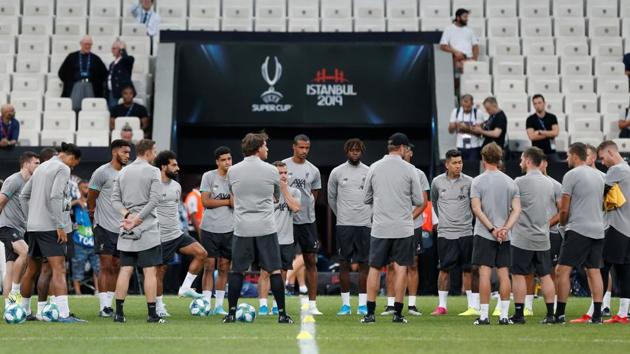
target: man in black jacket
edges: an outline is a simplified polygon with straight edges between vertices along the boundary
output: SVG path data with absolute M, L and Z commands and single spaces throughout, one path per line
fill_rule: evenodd
M 117 105 L 119 100 L 122 96 L 122 89 L 124 86 L 132 84 L 131 76 L 135 59 L 127 53 L 125 43 L 117 38 L 112 45 L 112 53 L 115 59 L 109 65 L 107 88 L 108 94 L 106 98 L 108 99 L 108 105 L 111 109 Z
M 103 62 L 99 56 L 91 52 L 91 48 L 93 43 L 91 36 L 87 35 L 81 39 L 80 43 L 81 49 L 68 55 L 62 64 L 58 72 L 58 76 L 64 84 L 62 97 L 70 97 L 72 101 L 73 110 L 78 111 L 81 109 L 81 102 L 83 98 L 96 97 L 104 97 L 103 92 L 105 82 L 107 78 L 107 69 Z

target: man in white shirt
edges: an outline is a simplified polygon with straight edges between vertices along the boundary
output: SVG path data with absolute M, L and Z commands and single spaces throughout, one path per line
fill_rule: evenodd
M 456 148 L 461 152 L 463 160 L 479 160 L 481 147 L 483 143 L 483 139 L 480 135 L 473 133 L 473 127 L 483 124 L 485 117 L 484 113 L 473 106 L 473 97 L 469 94 L 463 94 L 460 99 L 460 107 L 453 109 L 449 123 L 448 130 L 450 134 L 456 134 Z
M 447 27 L 443 32 L 440 42 L 440 48 L 444 51 L 452 53 L 454 64 L 456 71 L 461 73 L 463 68 L 463 63 L 468 60 L 478 60 L 479 54 L 479 39 L 470 27 L 467 26 L 470 11 L 461 8 L 456 11 L 456 16 L 453 24 Z
M 159 28 L 160 18 L 159 14 L 152 9 L 154 1 L 152 0 L 138 0 L 138 2 L 131 5 L 130 10 L 131 14 L 136 18 L 137 22 L 145 25 L 147 29 L 147 35 L 151 37 L 156 36 L 159 32 Z

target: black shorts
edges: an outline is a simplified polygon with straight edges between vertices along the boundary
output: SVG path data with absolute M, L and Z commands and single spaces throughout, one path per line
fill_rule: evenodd
M 187 234 L 182 234 L 181 236 L 175 239 L 162 243 L 162 264 L 166 264 L 170 262 L 173 258 L 176 252 L 177 252 L 181 249 L 186 247 L 198 241 Z
M 145 268 L 156 266 L 162 264 L 162 249 L 160 244 L 154 247 L 146 250 L 135 252 L 119 251 L 119 260 L 121 267 L 126 266 L 138 267 Z
M 630 264 L 630 237 L 624 235 L 613 227 L 611 225 L 606 232 L 603 251 L 603 261 L 610 264 Z
M 402 266 L 410 266 L 414 265 L 415 249 L 415 240 L 414 235 L 402 238 L 391 239 L 371 237 L 369 256 L 369 267 L 381 268 L 393 262 L 394 262 Z
M 562 236 L 558 233 L 550 233 L 550 242 L 551 244 L 550 253 L 551 264 L 554 268 L 558 263 L 559 257 L 563 239 L 562 240 Z
M 603 257 L 604 239 L 595 239 L 589 238 L 571 230 L 568 230 L 565 234 L 560 253 L 558 264 L 574 267 L 584 267 L 588 269 L 603 268 Z
M 370 234 L 371 230 L 369 227 L 359 226 L 354 226 L 336 225 L 336 239 L 339 255 L 342 261 L 357 263 L 367 263 L 369 255 L 370 241 Z
M 25 240 L 21 233 L 17 230 L 13 228 L 7 227 L 2 227 L 0 230 L 0 242 L 4 243 L 5 253 L 5 261 L 8 262 L 15 261 L 17 258 L 17 254 L 13 251 L 13 247 L 12 243 L 21 240 Z
M 316 225 L 314 222 L 309 224 L 293 224 L 294 238 L 295 242 L 299 245 L 302 253 L 317 253 L 320 247 L 320 243 L 318 238 Z
M 538 251 L 526 250 L 513 246 L 510 247 L 511 255 L 511 261 L 510 270 L 512 274 L 519 275 L 528 275 L 534 273 L 540 277 L 550 274 L 552 266 L 551 263 L 550 250 L 542 251 Z
M 93 228 L 94 241 L 94 245 L 95 253 L 101 255 L 110 255 L 115 257 L 119 257 L 119 252 L 117 249 L 117 245 L 119 234 L 107 230 L 103 228 L 99 225 Z
M 292 264 L 296 254 L 296 249 L 295 244 L 290 244 L 288 245 L 280 245 L 280 251 L 282 267 L 282 270 L 291 270 L 293 269 Z
M 500 243 L 496 241 L 489 240 L 478 235 L 474 235 L 473 240 L 472 265 L 501 268 L 508 267 L 510 266 L 510 242 L 507 241 Z
M 203 247 L 204 247 L 208 254 L 208 258 L 222 258 L 226 259 L 231 260 L 232 256 L 232 246 L 233 232 L 221 233 L 214 233 L 202 230 L 201 231 L 201 243 Z
M 260 268 L 270 273 L 282 269 L 282 263 L 277 233 L 254 237 L 240 237 L 235 235 L 232 239 L 232 264 L 231 269 L 235 272 L 246 272 L 253 263 L 259 264 Z
M 446 271 L 451 270 L 457 266 L 461 267 L 462 271 L 470 273 L 472 266 L 471 262 L 473 249 L 473 236 L 466 236 L 458 239 L 447 239 L 442 237 L 438 237 L 437 242 L 437 248 L 439 261 L 438 262 L 438 269 Z
M 28 255 L 33 258 L 43 258 L 59 256 L 64 257 L 68 255 L 68 244 L 59 244 L 56 230 L 54 231 L 30 232 L 28 237 L 29 243 L 29 251 Z M 68 242 L 72 242 L 72 235 L 68 233 Z

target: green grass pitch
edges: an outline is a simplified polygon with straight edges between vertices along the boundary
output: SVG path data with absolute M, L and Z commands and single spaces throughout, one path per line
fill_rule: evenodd
M 135 296 L 126 301 L 125 307 L 128 323 L 120 324 L 97 317 L 98 298 L 94 297 L 70 297 L 71 311 L 90 322 L 86 324 L 70 324 L 31 322 L 19 325 L 0 324 L 0 353 L 64 353 L 245 353 L 254 354 L 300 353 L 296 337 L 300 331 L 298 298 L 288 298 L 288 311 L 297 322 L 293 325 L 277 325 L 275 316 L 257 317 L 255 323 L 222 324 L 220 315 L 203 318 L 189 316 L 187 306 L 191 300 L 167 297 L 165 301 L 172 316 L 166 324 L 149 324 L 145 323 L 146 309 L 144 298 Z M 376 325 L 360 325 L 358 315 L 343 317 L 334 316 L 340 305 L 340 297 L 319 297 L 318 306 L 325 315 L 316 318 L 316 342 L 320 353 L 387 353 L 391 354 L 406 353 L 554 353 L 630 353 L 630 325 L 584 325 L 545 326 L 537 323 L 545 313 L 542 299 L 535 299 L 535 317 L 527 317 L 528 323 L 523 326 L 498 326 L 494 317 L 492 326 L 476 327 L 472 325 L 474 318 L 455 316 L 465 309 L 465 297 L 449 297 L 449 315 L 435 319 L 429 315 L 438 300 L 434 297 L 418 297 L 418 304 L 425 314 L 420 317 L 408 316 L 408 325 L 392 324 L 390 317 L 378 316 Z M 568 319 L 575 318 L 588 308 L 589 298 L 573 299 L 568 304 Z M 240 299 L 258 308 L 257 299 Z M 376 310 L 382 310 L 385 300 L 380 298 Z M 613 313 L 616 313 L 618 301 L 613 300 Z M 356 296 L 351 303 L 356 306 Z

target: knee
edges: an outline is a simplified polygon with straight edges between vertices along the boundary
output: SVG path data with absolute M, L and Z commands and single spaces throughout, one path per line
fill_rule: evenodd
M 201 248 L 199 249 L 198 249 L 194 257 L 197 261 L 204 262 L 206 258 L 207 260 L 208 255 L 207 251 L 205 249 Z

